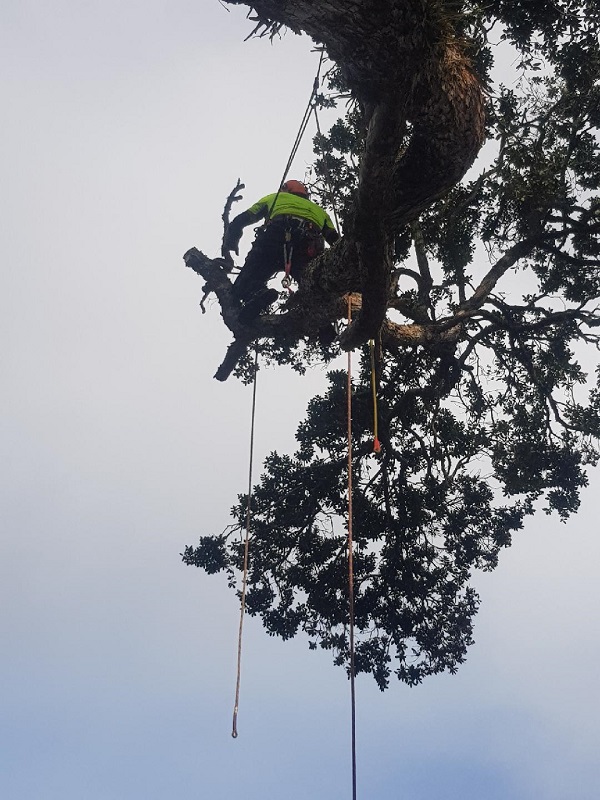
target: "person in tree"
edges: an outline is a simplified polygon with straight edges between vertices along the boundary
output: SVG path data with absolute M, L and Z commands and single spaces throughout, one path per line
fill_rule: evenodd
M 340 237 L 327 213 L 310 199 L 306 186 L 298 180 L 287 180 L 278 192 L 267 195 L 233 219 L 228 228 L 225 241 L 225 248 L 239 255 L 238 247 L 244 228 L 263 219 L 265 223 L 257 232 L 255 240 L 242 268 L 233 285 L 234 297 L 244 303 L 243 315 L 248 322 L 277 298 L 277 291 L 265 289 L 268 281 L 277 271 L 284 271 L 297 281 L 301 279 L 302 273 L 309 261 L 324 252 L 325 242 L 333 245 Z

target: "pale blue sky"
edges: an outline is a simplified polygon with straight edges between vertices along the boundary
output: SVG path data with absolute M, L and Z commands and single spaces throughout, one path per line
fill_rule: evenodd
M 238 176 L 246 182 L 248 202 L 276 188 L 311 87 L 318 58 L 307 41 L 287 34 L 281 42 L 243 41 L 251 26 L 240 9 L 225 11 L 216 0 L 79 3 L 5 0 L 0 11 L 0 93 L 4 115 L 0 156 L 2 391 L 0 395 L 0 436 L 2 448 L 1 634 L 0 797 L 11 800 L 139 800 L 348 798 L 350 794 L 349 699 L 345 674 L 301 640 L 285 643 L 267 637 L 256 620 L 247 620 L 238 740 L 230 739 L 238 608 L 222 579 L 182 565 L 179 555 L 184 546 L 227 525 L 229 508 L 246 485 L 250 390 L 235 383 L 211 380 L 229 339 L 215 306 L 200 314 L 201 280 L 183 267 L 182 253 L 194 244 L 214 255 L 220 243 L 222 203 Z M 416 690 L 395 684 L 383 695 L 364 676 L 358 679 L 358 796 L 372 800 L 595 800 L 600 779 L 597 757 L 600 723 L 597 682 L 600 474 L 595 473 L 578 516 L 566 526 L 542 515 L 528 524 L 495 573 L 475 580 L 483 600 L 468 661 L 456 676 L 432 678 Z M 260 374 L 256 465 L 271 448 L 289 449 L 305 402 L 324 382 L 319 369 L 301 379 L 282 369 Z M 311 153 L 307 143 L 292 173 L 301 178 Z

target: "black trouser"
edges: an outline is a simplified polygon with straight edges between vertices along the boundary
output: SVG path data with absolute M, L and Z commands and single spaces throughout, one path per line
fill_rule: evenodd
M 310 223 L 294 218 L 281 216 L 274 219 L 265 226 L 257 231 L 255 240 L 242 268 L 233 285 L 234 296 L 241 301 L 246 301 L 262 289 L 276 272 L 285 270 L 286 258 L 291 253 L 291 275 L 295 280 L 299 281 L 306 264 L 324 249 L 324 241 L 322 236 Z M 291 238 L 286 242 L 286 235 L 288 230 Z

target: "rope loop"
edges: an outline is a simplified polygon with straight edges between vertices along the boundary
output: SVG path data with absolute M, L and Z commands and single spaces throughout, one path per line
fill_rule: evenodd
M 352 461 L 352 360 L 351 351 L 348 351 L 347 370 L 347 419 L 348 473 L 348 576 L 349 611 L 349 639 L 350 661 L 351 713 L 351 749 L 352 771 L 352 798 L 356 800 L 356 711 L 355 688 L 355 656 L 354 633 L 354 583 L 353 560 L 353 506 Z M 348 293 L 348 325 L 352 323 L 352 303 L 351 294 Z

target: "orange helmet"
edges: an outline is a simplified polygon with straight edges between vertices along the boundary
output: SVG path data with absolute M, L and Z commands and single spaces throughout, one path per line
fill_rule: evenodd
M 295 180 L 288 180 L 281 186 L 281 191 L 298 195 L 308 198 L 309 194 L 307 187 L 299 181 Z

